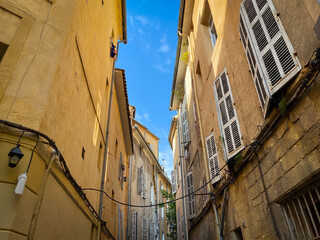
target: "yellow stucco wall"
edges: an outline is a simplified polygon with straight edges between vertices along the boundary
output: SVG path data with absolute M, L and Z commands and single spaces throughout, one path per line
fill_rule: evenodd
M 7 28 L 1 20 L 0 29 L 0 41 L 9 45 L 0 65 L 0 119 L 17 123 L 42 132 L 53 139 L 64 157 L 73 176 L 80 186 L 87 187 L 100 188 L 104 147 L 106 140 L 106 129 L 113 61 L 110 57 L 110 37 L 115 45 L 123 37 L 121 0 L 107 1 L 92 1 L 80 0 L 54 1 L 30 0 L 22 1 L 0 0 L 1 19 L 9 23 Z M 23 137 L 21 146 L 25 156 L 16 168 L 9 169 L 7 163 L 7 155 L 19 137 L 9 130 L 2 136 L 6 139 L 10 139 L 10 143 L 1 142 L 0 151 L 1 156 L 0 181 L 1 189 L 7 193 L 0 198 L 0 208 L 4 209 L 10 201 L 11 207 L 5 213 L 6 218 L 12 220 L 0 223 L 0 239 L 27 239 L 31 216 L 40 193 L 40 187 L 51 150 L 39 145 L 36 151 L 42 151 L 42 159 L 35 153 L 28 175 L 27 186 L 23 195 L 19 197 L 13 194 L 17 176 L 25 171 L 32 148 L 36 140 Z M 54 178 L 50 174 L 47 181 L 37 227 L 34 233 L 35 239 L 86 239 L 95 237 L 93 232 L 97 230 L 92 224 L 97 225 L 90 212 L 59 169 L 53 163 Z M 110 132 L 110 144 L 118 134 L 119 151 L 125 152 L 121 126 L 115 127 L 116 123 L 121 124 L 117 110 L 118 104 L 112 105 L 113 127 L 118 133 Z M 87 196 L 97 211 L 99 207 L 99 194 L 95 192 L 87 192 Z M 126 186 L 122 192 L 116 192 L 118 200 L 126 202 Z M 113 179 L 113 168 L 111 160 L 107 170 L 108 177 Z M 125 166 L 128 170 L 128 156 L 124 154 Z M 104 213 L 109 224 L 113 218 Z M 79 227 L 82 229 L 73 233 L 69 230 Z M 117 233 L 115 227 L 111 226 L 114 237 Z M 118 102 L 114 94 L 113 103 Z M 86 150 L 82 159 L 82 148 Z M 113 180 L 116 185 L 118 176 Z M 126 209 L 122 209 L 124 218 Z M 60 225 L 54 225 L 57 220 Z

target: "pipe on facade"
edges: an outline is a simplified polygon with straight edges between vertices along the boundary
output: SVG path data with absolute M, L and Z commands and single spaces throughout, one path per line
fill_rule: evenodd
M 181 156 L 181 140 L 179 128 L 180 128 L 179 121 L 177 118 L 177 127 L 179 143 L 178 145 L 179 147 L 179 158 L 181 174 L 181 186 L 182 196 L 184 196 L 184 183 L 183 166 L 183 162 L 180 157 Z M 184 233 L 186 240 L 190 239 L 187 233 L 187 221 L 186 216 L 185 201 L 185 197 L 182 201 L 183 207 L 184 224 L 185 223 L 183 226 L 184 228 Z M 181 110 L 180 107 L 179 109 Z M 179 219 L 178 220 L 179 222 Z
M 57 151 L 53 149 L 51 155 L 52 155 L 48 165 L 42 181 L 40 188 L 39 195 L 34 211 L 32 216 L 28 233 L 28 239 L 32 240 L 34 238 L 34 234 L 36 229 L 38 218 L 40 211 L 41 206 L 43 198 L 45 187 L 49 173 L 50 173 L 51 166 L 53 162 L 57 155 Z
M 129 170 L 128 187 L 128 203 L 130 206 L 131 202 L 131 185 L 132 169 L 132 156 L 130 156 L 129 159 Z M 126 239 L 129 239 L 129 227 L 131 222 L 130 221 L 130 214 L 131 208 L 132 207 L 128 206 L 127 215 L 127 220 L 126 237 L 127 235 Z
M 258 164 L 258 166 L 262 183 L 264 190 L 267 202 L 267 204 L 269 208 L 271 216 L 271 218 L 276 234 L 279 240 L 280 238 L 281 240 L 281 236 L 278 227 L 277 227 L 275 219 L 273 210 L 270 203 L 269 197 L 266 186 L 264 179 L 264 178 L 261 166 L 260 160 L 258 156 L 258 155 L 254 149 L 254 153 L 256 157 Z
M 100 218 L 102 218 L 103 204 L 103 198 L 104 194 L 103 193 L 105 184 L 106 170 L 106 166 L 108 155 L 108 151 L 107 151 L 109 139 L 109 131 L 111 115 L 112 98 L 113 94 L 113 90 L 115 75 L 115 62 L 117 61 L 119 52 L 119 44 L 122 42 L 126 42 L 123 40 L 117 42 L 117 51 L 116 60 L 115 58 L 113 62 L 112 79 L 110 89 L 109 103 L 108 110 L 107 128 L 106 131 L 106 139 L 104 153 L 103 166 L 101 179 L 101 183 L 100 190 L 103 192 L 100 192 L 99 210 L 99 214 Z M 100 237 L 101 239 L 101 235 L 100 233 Z

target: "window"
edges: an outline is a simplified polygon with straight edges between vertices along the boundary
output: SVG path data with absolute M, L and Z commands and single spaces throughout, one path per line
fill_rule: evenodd
M 155 226 L 153 221 L 151 221 L 150 224 L 150 240 L 155 240 L 155 229 L 154 228 Z
M 15 34 L 19 26 L 21 21 L 21 17 L 4 8 L 0 7 L 0 27 L 1 31 L 0 40 L 0 62 L 1 62 L 10 44 L 11 44 Z
M 176 192 L 176 188 L 175 175 L 175 170 L 174 170 L 172 171 L 171 172 L 172 189 L 172 193 L 175 193 Z
M 123 189 L 124 178 L 124 174 L 125 166 L 123 163 L 123 156 L 121 151 L 120 153 L 119 168 L 119 170 L 118 177 L 121 182 L 121 189 Z
M 188 126 L 187 111 L 186 106 L 187 100 L 186 95 L 185 93 L 184 98 L 181 111 L 180 114 L 180 121 L 182 132 L 182 144 L 185 145 L 190 141 L 189 134 Z
M 206 184 L 206 178 L 205 175 L 202 182 L 202 186 L 204 186 L 203 189 L 203 195 L 202 198 L 204 204 L 205 202 L 206 201 L 208 196 L 207 193 L 207 186 L 205 186 Z
M 154 188 L 152 183 L 150 183 L 150 201 L 151 205 L 155 203 L 154 198 Z
M 191 194 L 194 190 L 193 180 L 193 176 L 192 172 L 188 172 L 186 176 L 187 186 L 187 192 L 188 196 L 187 199 L 188 217 L 189 219 L 195 217 L 195 199 L 193 194 Z M 190 194 L 192 195 L 189 195 Z
M 207 155 L 209 163 L 210 180 L 211 179 L 212 179 L 211 183 L 213 184 L 220 180 L 220 173 L 219 166 L 218 155 L 215 140 L 213 132 L 206 138 L 206 143 Z
M 224 143 L 227 159 L 229 159 L 236 155 L 239 151 L 243 149 L 242 139 L 241 138 L 241 134 L 236 112 L 234 105 L 233 98 L 226 70 L 226 68 L 218 77 L 214 82 L 215 95 L 217 107 L 219 118 L 219 122 L 222 135 L 222 140 Z
M 142 219 L 141 232 L 142 240 L 148 240 L 148 220 L 145 215 Z
M 299 194 L 295 194 L 294 197 L 281 204 L 292 239 L 320 239 L 320 182 L 316 183 L 317 184 L 312 185 Z
M 0 63 L 6 51 L 9 46 L 10 45 L 8 45 L 4 43 L 0 42 Z
M 216 44 L 217 39 L 217 35 L 213 19 L 211 13 L 210 15 L 208 24 L 209 30 L 209 32 L 213 48 L 213 50 Z
M 142 165 L 139 169 L 138 167 L 138 195 L 139 193 L 141 197 L 145 197 L 145 193 L 144 180 L 144 176 L 143 167 Z
M 246 0 L 241 3 L 240 14 L 240 20 L 239 29 L 241 38 L 246 54 L 247 58 L 262 110 L 265 118 L 267 116 L 269 109 L 272 96 L 286 84 L 301 68 L 292 46 L 287 36 L 279 18 L 276 14 L 276 10 L 271 0 Z
M 138 212 L 134 211 L 132 213 L 132 240 L 137 240 L 137 213 Z

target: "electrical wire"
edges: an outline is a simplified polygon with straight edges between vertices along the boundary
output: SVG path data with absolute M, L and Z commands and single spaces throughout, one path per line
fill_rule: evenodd
M 121 205 L 128 206 L 128 207 L 145 208 L 161 206 L 174 202 L 181 200 L 192 195 L 196 195 L 194 194 L 199 191 L 209 184 L 215 177 L 219 175 L 222 170 L 227 166 L 227 163 L 225 163 L 219 170 L 217 174 L 214 174 L 210 180 L 194 191 L 188 194 L 173 200 L 168 201 L 163 203 L 147 205 L 137 205 L 124 203 L 117 200 L 109 196 L 105 191 L 93 188 L 83 188 L 80 190 L 87 191 L 96 191 L 104 193 L 109 199 Z M 247 145 L 246 145 L 242 151 L 249 147 L 251 147 L 257 145 L 258 143 L 259 142 L 255 141 L 251 143 Z M 199 194 L 199 196 L 203 196 L 203 194 Z M 207 194 L 210 195 L 210 193 Z
M 227 165 L 227 163 L 226 163 L 219 169 L 218 174 L 216 174 L 206 183 L 205 184 L 194 191 L 188 194 L 178 198 L 163 203 L 147 205 L 137 205 L 124 203 L 110 197 L 105 191 L 93 188 L 82 188 L 83 191 L 96 191 L 104 193 L 109 199 L 121 205 L 128 206 L 128 207 L 145 208 L 161 206 L 174 202 L 181 200 L 194 194 L 199 191 L 211 182 L 214 178 L 220 174 L 220 171 L 224 169 Z

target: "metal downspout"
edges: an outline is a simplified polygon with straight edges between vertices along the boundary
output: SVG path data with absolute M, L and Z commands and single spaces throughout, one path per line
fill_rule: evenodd
M 271 216 L 271 218 L 276 234 L 279 240 L 280 238 L 281 240 L 281 236 L 278 228 L 276 224 L 273 210 L 272 210 L 268 194 L 264 179 L 264 178 L 261 166 L 259 157 L 255 150 L 254 149 L 254 153 L 256 156 L 257 161 L 261 179 L 263 186 L 267 202 L 267 205 L 269 208 Z
M 178 118 L 177 121 L 177 127 L 178 133 L 179 145 L 178 143 L 179 149 L 179 159 L 180 163 L 181 177 L 181 184 L 182 196 L 184 196 L 184 183 L 183 166 L 183 161 L 181 161 L 181 141 L 179 127 L 180 129 L 179 120 Z M 183 205 L 183 209 L 184 223 L 184 231 L 185 239 L 189 239 L 187 232 L 187 226 L 186 228 L 187 223 L 186 216 L 185 201 L 185 197 L 182 201 Z M 179 115 L 180 113 L 180 107 L 179 109 Z M 179 222 L 179 219 L 178 220 Z
M 131 202 L 131 185 L 132 169 L 132 156 L 129 156 L 129 170 L 128 187 L 128 203 L 130 206 Z M 131 220 L 130 216 L 131 208 L 132 207 L 128 206 L 127 213 L 127 220 L 126 237 L 127 235 L 126 239 L 129 239 L 129 226 L 130 226 L 129 224 L 131 223 L 130 218 Z
M 105 182 L 106 172 L 107 155 L 108 157 L 107 153 L 109 132 L 111 111 L 113 90 L 115 75 L 115 62 L 117 61 L 119 52 L 119 44 L 125 41 L 118 41 L 117 44 L 117 52 L 116 59 L 114 59 L 113 64 L 112 77 L 110 93 L 108 111 L 107 127 L 106 132 L 106 140 L 104 152 L 103 166 L 101 180 L 101 185 L 100 190 L 103 191 L 104 191 Z M 99 215 L 101 219 L 102 218 L 103 204 L 103 199 L 104 193 L 100 191 L 99 211 Z M 100 237 L 101 239 L 101 235 L 100 233 Z
M 214 197 L 213 202 L 213 204 L 215 216 L 217 225 L 217 232 L 220 233 L 220 221 L 218 215 L 216 204 L 216 200 Z

